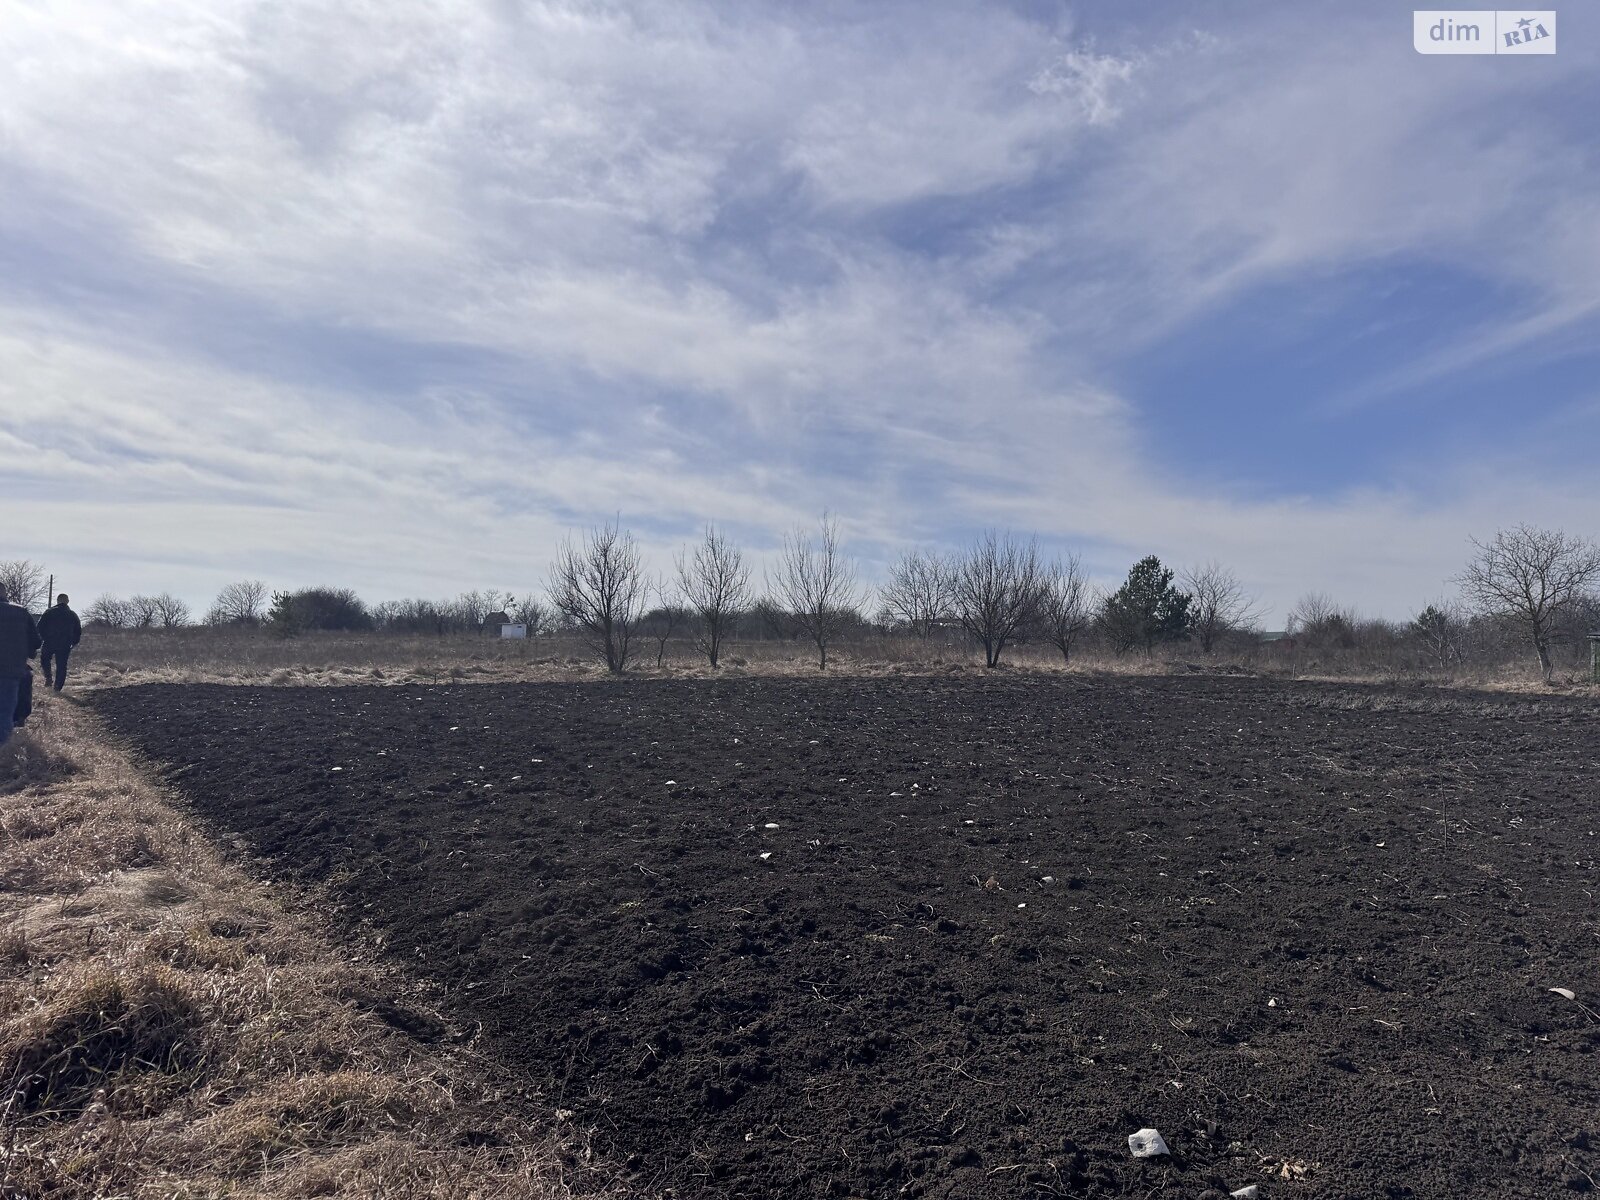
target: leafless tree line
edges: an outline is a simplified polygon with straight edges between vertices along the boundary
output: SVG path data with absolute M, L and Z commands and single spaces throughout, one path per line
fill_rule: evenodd
M 155 595 L 137 595 L 124 598 L 108 595 L 99 597 L 86 608 L 82 618 L 89 623 L 109 628 L 130 629 L 178 629 L 191 623 L 191 611 L 188 603 L 168 592 Z
M 642 635 L 655 638 L 659 665 L 669 638 L 680 625 L 692 625 L 695 644 L 715 669 L 735 621 L 751 601 L 751 569 L 740 550 L 712 525 L 707 527 L 700 542 L 678 553 L 673 576 L 653 578 L 647 572 L 633 536 L 612 522 L 564 544 L 551 570 L 551 602 L 565 624 L 580 633 L 613 673 L 621 673 L 635 655 L 635 640 Z M 840 551 L 837 522 L 825 515 L 816 536 L 799 529 L 786 537 L 782 555 L 766 581 L 776 603 L 816 647 L 820 667 L 826 669 L 829 650 L 859 603 L 854 566 Z
M 1024 643 L 1052 646 L 1068 661 L 1086 641 L 1105 642 L 1111 594 L 1092 587 L 1077 557 L 1045 558 L 1036 540 L 990 529 L 956 552 L 911 549 L 890 566 L 877 593 L 875 624 L 862 615 L 868 597 L 854 560 L 844 551 L 839 519 L 826 513 L 815 528 L 790 530 L 757 590 L 746 554 L 714 525 L 676 555 L 670 573 L 650 574 L 633 534 L 614 521 L 562 543 L 543 594 L 479 588 L 447 601 L 395 600 L 374 606 L 363 629 L 440 634 L 489 629 L 500 616 L 525 624 L 530 634 L 569 632 L 583 637 L 612 672 L 623 672 L 649 645 L 659 666 L 674 637 L 686 636 L 713 668 L 720 666 L 733 635 L 807 641 L 825 670 L 842 642 L 876 631 L 928 641 L 959 639 L 982 648 L 987 666 L 998 666 L 1009 648 Z M 1581 537 L 1519 525 L 1472 544 L 1473 556 L 1457 579 L 1461 599 L 1430 602 L 1406 624 L 1364 618 L 1321 591 L 1305 594 L 1290 613 L 1282 643 L 1301 658 L 1408 652 L 1439 668 L 1505 655 L 1520 640 L 1547 680 L 1554 674 L 1556 646 L 1576 643 L 1600 624 L 1600 547 Z M 1260 647 L 1258 605 L 1236 574 L 1217 562 L 1205 562 L 1183 572 L 1176 583 L 1188 611 L 1183 635 L 1201 654 Z M 87 622 L 117 629 L 177 628 L 191 621 L 189 605 L 171 593 L 98 598 L 83 611 Z M 277 600 L 260 580 L 244 580 L 224 587 L 203 619 L 208 625 L 247 626 L 269 623 Z M 44 567 L 30 561 L 0 562 L 0 581 L 12 597 L 36 609 L 47 603 Z
M 1007 646 L 1034 637 L 1058 648 L 1066 661 L 1092 621 L 1095 598 L 1077 556 L 1045 561 L 1034 540 L 1023 542 L 1010 535 L 987 530 L 966 552 L 942 555 L 919 549 L 910 550 L 890 568 L 880 597 L 883 622 L 926 640 L 945 628 L 956 627 L 984 647 L 987 666 L 998 665 Z
M 1456 579 L 1462 599 L 1440 598 L 1425 605 L 1406 625 L 1362 617 L 1319 591 L 1304 595 L 1291 613 L 1288 630 L 1300 650 L 1330 654 L 1362 648 L 1370 652 L 1409 643 L 1420 647 L 1432 665 L 1445 670 L 1472 660 L 1488 662 L 1509 657 L 1518 643 L 1527 648 L 1546 682 L 1554 678 L 1556 645 L 1580 646 L 1589 634 L 1600 631 L 1600 598 L 1594 591 L 1600 580 L 1600 547 L 1588 539 L 1524 524 L 1501 530 L 1488 540 L 1470 539 L 1474 554 Z
M 440 635 L 462 633 L 497 633 L 499 623 L 523 623 L 534 633 L 548 630 L 551 613 L 546 603 L 531 595 L 518 598 L 513 592 L 499 589 L 473 589 L 448 600 L 432 600 L 420 598 L 385 601 L 373 607 L 371 615 L 375 628 L 386 632 Z

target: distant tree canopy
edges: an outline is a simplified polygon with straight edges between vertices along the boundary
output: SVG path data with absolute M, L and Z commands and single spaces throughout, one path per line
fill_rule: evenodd
M 84 612 L 84 620 L 91 625 L 106 628 L 149 629 L 155 628 L 176 629 L 189 624 L 191 613 L 188 603 L 168 592 L 157 595 L 140 594 L 124 599 L 109 594 L 98 597 Z
M 1105 599 L 1100 616 L 1101 626 L 1107 638 L 1119 654 L 1141 647 L 1148 656 L 1157 644 L 1188 639 L 1191 626 L 1191 596 L 1173 587 L 1174 572 L 1153 555 L 1141 560 L 1132 567 L 1125 582 Z
M 0 560 L 0 586 L 3 586 L 10 601 L 32 611 L 40 611 L 49 604 L 47 577 L 44 567 L 29 560 Z
M 512 593 L 493 589 L 462 592 L 456 599 L 437 601 L 418 598 L 382 601 L 370 610 L 373 626 L 386 632 L 405 634 L 428 634 L 440 636 L 465 632 L 489 632 L 486 623 L 491 616 L 507 616 L 533 602 L 531 596 L 518 603 Z M 527 621 L 531 626 L 539 626 L 539 621 Z M 498 634 L 498 620 L 492 632 Z M 530 629 L 530 633 L 538 633 L 538 627 Z
M 107 594 L 99 597 L 86 608 L 83 614 L 83 620 L 88 625 L 116 629 L 129 628 L 133 626 L 135 617 L 133 607 L 129 601 L 112 595 Z
M 1348 650 L 1358 646 L 1358 619 L 1354 610 L 1348 607 L 1341 607 L 1325 593 L 1313 592 L 1302 596 L 1289 615 L 1289 628 L 1308 648 L 1324 651 L 1335 649 Z
M 272 631 L 282 636 L 291 636 L 306 632 L 329 631 L 365 631 L 373 628 L 374 622 L 371 613 L 353 590 L 324 587 L 312 587 L 288 592 L 274 591 L 267 621 Z

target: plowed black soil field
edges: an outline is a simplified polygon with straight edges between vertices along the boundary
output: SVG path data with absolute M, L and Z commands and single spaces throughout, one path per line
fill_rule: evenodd
M 241 835 L 276 871 L 333 885 L 353 928 L 442 984 L 501 1059 L 594 1134 L 602 1152 L 656 1194 L 719 1197 L 1193 1197 L 1259 1183 L 1264 1197 L 1549 1197 L 1593 1191 L 1600 1176 L 1600 742 L 1593 704 L 1202 678 L 961 678 L 280 689 L 158 686 L 100 693 L 93 704 L 157 761 L 213 828 Z M 1143 1125 L 1160 1129 L 1173 1155 L 1135 1161 L 1125 1139 Z

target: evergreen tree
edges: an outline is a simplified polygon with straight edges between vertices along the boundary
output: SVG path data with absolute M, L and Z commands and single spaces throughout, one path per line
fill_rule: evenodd
M 1132 567 L 1124 584 L 1106 599 L 1101 614 L 1101 624 L 1109 640 L 1120 654 L 1139 646 L 1149 655 L 1156 644 L 1188 639 L 1192 620 L 1190 609 L 1192 597 L 1173 586 L 1174 572 L 1152 555 L 1141 560 Z

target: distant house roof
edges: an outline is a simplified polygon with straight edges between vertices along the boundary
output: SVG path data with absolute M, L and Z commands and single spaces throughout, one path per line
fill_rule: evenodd
M 1292 635 L 1287 631 L 1265 631 L 1258 634 L 1258 640 L 1262 642 L 1274 642 L 1291 639 Z
M 514 623 L 510 615 L 503 611 L 497 611 L 487 615 L 484 622 L 485 626 L 491 628 L 501 625 Z

